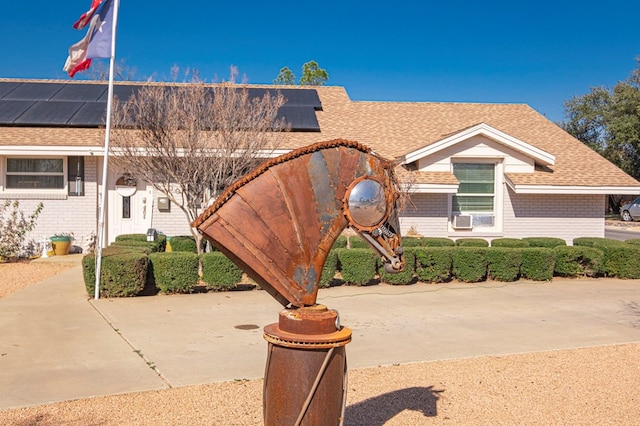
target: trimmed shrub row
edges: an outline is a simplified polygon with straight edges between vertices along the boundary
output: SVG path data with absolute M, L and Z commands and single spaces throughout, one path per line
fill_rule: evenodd
M 490 248 L 484 239 L 460 239 L 456 241 L 444 238 L 403 238 L 406 266 L 403 272 L 396 274 L 387 273 L 382 266 L 379 256 L 371 250 L 365 242 L 358 238 L 348 239 L 340 236 L 329 253 L 321 276 L 320 287 L 327 287 L 340 283 L 351 285 L 368 285 L 379 281 L 396 285 L 405 285 L 419 281 L 439 283 L 456 279 L 463 282 L 476 282 L 488 279 L 507 282 L 523 278 L 539 281 L 549 281 L 555 276 L 571 277 L 586 276 L 591 277 L 604 275 L 622 278 L 640 278 L 640 239 L 623 242 L 601 238 L 579 238 L 574 240 L 574 246 L 566 246 L 563 240 L 554 238 L 494 239 Z M 175 253 L 162 253 L 165 243 L 164 235 L 153 243 L 146 242 L 146 235 L 135 235 L 118 236 L 115 243 L 104 249 L 101 277 L 101 294 L 106 297 L 126 297 L 156 293 L 190 293 L 202 288 L 209 290 L 233 289 L 242 279 L 243 272 L 220 252 L 205 253 L 199 259 L 195 249 L 195 240 L 191 237 L 173 237 L 170 244 Z M 85 284 L 89 294 L 93 295 L 95 280 L 95 257 L 87 254 L 83 260 Z M 198 280 L 198 264 L 202 263 L 202 281 Z

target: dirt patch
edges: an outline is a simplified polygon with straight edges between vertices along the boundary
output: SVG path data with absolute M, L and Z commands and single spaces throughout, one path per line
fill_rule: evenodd
M 27 287 L 56 275 L 62 271 L 68 269 L 74 265 L 68 264 L 60 264 L 40 262 L 20 261 L 18 262 L 0 263 L 0 299 Z

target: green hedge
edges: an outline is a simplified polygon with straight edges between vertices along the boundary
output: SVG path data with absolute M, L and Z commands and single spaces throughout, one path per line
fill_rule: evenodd
M 640 248 L 634 244 L 629 244 L 624 242 L 611 239 L 590 237 L 592 238 L 578 238 L 574 239 L 574 246 L 584 246 L 596 248 L 604 252 L 604 256 L 602 272 L 608 276 L 630 279 L 640 279 Z
M 554 248 L 560 246 L 566 246 L 566 242 L 564 239 L 552 237 L 529 237 L 521 239 L 528 243 L 530 247 L 539 247 Z
M 493 247 L 487 251 L 488 271 L 488 276 L 492 279 L 498 281 L 504 281 L 508 282 L 517 280 L 519 276 L 522 259 L 522 250 L 517 248 Z
M 238 267 L 222 253 L 216 252 L 205 253 L 201 255 L 202 271 L 202 281 L 206 284 L 206 288 L 210 290 L 231 289 L 242 281 L 243 271 Z
M 535 247 L 533 248 L 522 248 L 522 254 L 521 275 L 525 278 L 537 281 L 552 281 L 555 264 L 555 252 L 551 249 L 539 247 Z
M 422 238 L 414 237 L 403 237 L 402 240 L 402 246 L 406 248 L 409 247 L 419 247 L 423 246 Z
M 596 248 L 583 246 L 558 246 L 554 248 L 555 254 L 555 274 L 561 276 L 569 277 L 586 276 L 591 277 L 599 275 L 602 271 L 604 262 L 604 253 Z
M 339 235 L 334 242 L 332 249 L 333 248 L 346 248 L 347 246 L 348 238 L 344 235 Z
M 405 269 L 401 272 L 397 273 L 388 273 L 384 268 L 380 259 L 378 264 L 381 279 L 383 282 L 396 285 L 405 285 L 415 283 L 415 267 L 416 263 L 415 258 L 415 253 L 418 249 L 412 247 L 404 248 Z
M 476 282 L 484 280 L 487 274 L 487 268 L 488 264 L 487 253 L 488 249 L 481 247 L 459 247 L 452 253 L 452 271 L 454 276 L 459 280 L 465 282 Z
M 349 237 L 349 245 L 351 249 L 367 249 L 371 250 L 371 249 L 367 242 L 366 242 L 359 236 L 353 236 Z
M 322 288 L 330 287 L 334 280 L 338 267 L 338 254 L 335 250 L 331 250 L 328 254 L 325 263 L 323 267 L 321 276 L 319 282 L 319 287 Z M 345 247 L 346 245 L 346 239 L 345 241 Z
M 456 245 L 455 241 L 449 238 L 426 237 L 422 237 L 420 239 L 423 247 L 452 247 Z
M 101 297 L 127 297 L 136 296 L 144 290 L 147 279 L 149 264 L 149 259 L 144 253 L 134 252 L 121 252 L 115 255 L 112 251 L 112 255 L 103 255 L 100 279 L 100 293 Z M 92 297 L 95 293 L 95 287 L 96 263 L 94 254 L 89 254 L 84 256 L 82 261 L 83 267 L 83 276 L 87 293 Z
M 153 280 L 155 284 L 162 293 L 189 293 L 193 291 L 198 282 L 198 271 L 199 259 L 196 253 L 180 252 L 171 252 L 169 253 L 153 253 L 149 255 Z
M 529 247 L 529 243 L 523 240 L 514 238 L 496 238 L 491 241 L 491 246 L 494 247 L 519 248 Z
M 415 270 L 419 280 L 434 283 L 446 282 L 451 279 L 452 269 L 452 254 L 455 249 L 452 247 L 425 247 L 415 250 L 416 263 Z
M 184 252 L 197 253 L 197 244 L 195 238 L 192 236 L 171 236 L 170 241 L 171 251 L 176 252 Z
M 140 249 L 146 249 L 147 253 L 154 252 L 161 252 L 165 251 L 166 241 L 166 236 L 163 234 L 158 234 L 156 241 L 151 242 L 147 242 L 147 238 L 146 234 L 124 234 L 116 236 L 115 241 L 112 245 L 136 247 Z
M 346 284 L 357 285 L 367 285 L 373 280 L 376 273 L 376 266 L 378 255 L 368 248 L 364 249 L 355 248 L 357 249 L 336 249 L 340 265 L 342 279 Z
M 456 246 L 465 247 L 487 247 L 489 246 L 489 242 L 483 239 L 479 238 L 462 238 L 456 240 L 455 243 Z

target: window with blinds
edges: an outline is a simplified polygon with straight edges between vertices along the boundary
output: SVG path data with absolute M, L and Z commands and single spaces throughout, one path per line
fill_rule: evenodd
M 457 194 L 453 195 L 452 202 L 452 215 L 471 215 L 473 218 L 473 227 L 493 226 L 494 222 L 495 196 L 495 164 L 489 163 L 453 163 L 453 172 L 459 182 L 459 186 Z

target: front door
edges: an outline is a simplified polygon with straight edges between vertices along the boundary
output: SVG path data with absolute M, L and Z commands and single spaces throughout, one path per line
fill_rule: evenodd
M 124 234 L 146 234 L 147 230 L 151 224 L 151 213 L 150 209 L 152 196 L 151 188 L 130 174 L 113 176 L 110 180 L 110 187 L 108 195 L 108 222 L 109 226 L 108 239 L 109 244 L 115 241 L 116 236 Z

